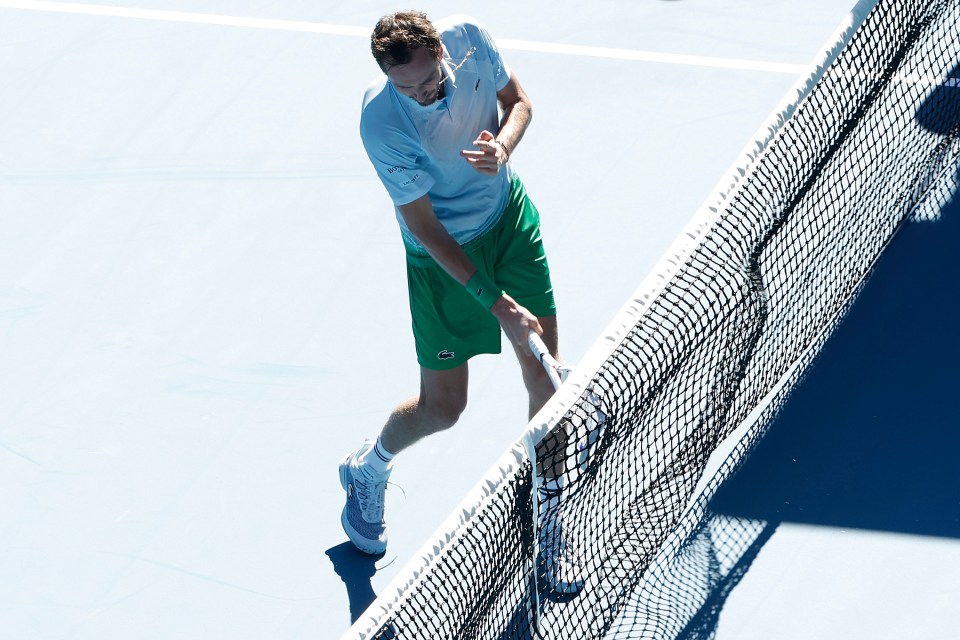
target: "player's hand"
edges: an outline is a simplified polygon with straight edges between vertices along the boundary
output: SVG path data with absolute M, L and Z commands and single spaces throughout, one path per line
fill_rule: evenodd
M 528 335 L 531 330 L 542 336 L 543 330 L 537 317 L 524 307 L 515 302 L 510 296 L 504 293 L 494 304 L 490 310 L 497 319 L 511 343 L 520 347 L 529 354 Z
M 459 153 L 478 172 L 488 175 L 496 175 L 501 167 L 508 160 L 506 151 L 501 144 L 494 142 L 495 136 L 489 131 L 483 130 L 473 143 L 474 150 L 463 150 Z

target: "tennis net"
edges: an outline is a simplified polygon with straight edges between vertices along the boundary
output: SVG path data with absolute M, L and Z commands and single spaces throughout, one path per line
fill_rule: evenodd
M 960 0 L 864 0 L 857 5 L 809 74 L 791 90 L 654 273 L 648 277 L 546 408 L 348 633 L 346 638 L 707 638 L 720 604 L 771 530 L 762 523 L 728 522 L 706 510 L 709 497 L 747 454 L 846 311 L 899 226 L 912 216 L 928 215 L 954 193 L 960 149 L 960 75 Z M 540 574 L 538 529 L 548 518 L 562 521 L 567 541 L 585 562 L 585 583 L 575 594 L 560 593 Z M 541 478 L 532 471 L 545 463 L 564 477 L 559 504 L 538 500 Z M 716 470 L 717 450 L 730 449 Z

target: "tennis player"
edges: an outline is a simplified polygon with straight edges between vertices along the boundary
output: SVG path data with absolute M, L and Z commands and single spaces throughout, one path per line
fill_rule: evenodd
M 390 415 L 376 441 L 367 441 L 340 464 L 341 483 L 348 496 L 341 520 L 349 539 L 362 551 L 376 555 L 385 551 L 384 493 L 394 456 L 424 437 L 453 426 L 467 406 L 468 360 L 477 354 L 501 352 L 501 328 L 515 349 L 528 395 L 530 416 L 536 413 L 555 391 L 543 368 L 526 346 L 529 330 L 539 333 L 553 356 L 558 357 L 556 308 L 537 212 L 509 161 L 531 121 L 532 106 L 516 75 L 503 60 L 490 34 L 472 19 L 458 16 L 433 25 L 422 12 L 404 11 L 383 17 L 372 32 L 372 55 L 383 72 L 365 92 L 359 130 L 367 154 L 395 206 L 406 256 L 412 325 L 421 377 L 419 394 L 401 403 Z

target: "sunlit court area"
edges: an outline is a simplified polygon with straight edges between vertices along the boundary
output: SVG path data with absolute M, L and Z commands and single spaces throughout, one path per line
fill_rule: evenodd
M 956 330 L 960 196 L 960 1 L 812 0 L 800 4 L 754 0 L 659 0 L 387 4 L 244 0 L 121 0 L 97 3 L 0 0 L 0 637 L 14 640 L 532 638 L 677 639 L 952 639 L 960 628 L 960 424 L 953 409 L 960 349 Z M 350 542 L 340 519 L 347 498 L 337 471 L 345 455 L 378 434 L 396 405 L 422 388 L 408 293 L 407 260 L 395 207 L 360 139 L 364 92 L 382 73 L 371 55 L 370 33 L 381 16 L 410 7 L 438 22 L 461 14 L 481 24 L 533 104 L 533 119 L 508 161 L 538 209 L 556 303 L 564 382 L 532 420 L 520 365 L 510 346 L 469 360 L 469 401 L 455 426 L 425 438 L 397 455 L 385 494 L 386 552 L 366 554 Z M 560 521 L 583 579 L 562 590 L 549 578 L 545 522 Z M 440 63 L 470 71 L 470 55 Z

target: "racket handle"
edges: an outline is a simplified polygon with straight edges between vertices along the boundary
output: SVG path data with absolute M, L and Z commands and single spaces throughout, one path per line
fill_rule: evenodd
M 560 370 L 560 364 L 554 359 L 538 334 L 531 330 L 528 334 L 528 345 L 532 353 L 541 363 L 555 389 L 559 387 L 562 382 Z

